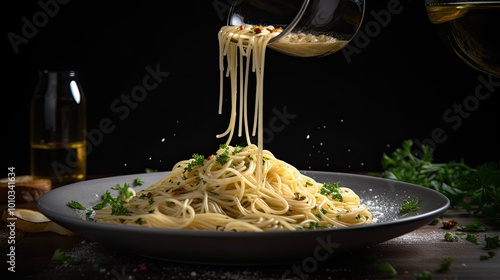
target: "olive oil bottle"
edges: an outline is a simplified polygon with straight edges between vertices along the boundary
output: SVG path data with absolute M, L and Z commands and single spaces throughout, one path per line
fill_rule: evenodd
M 53 187 L 57 187 L 86 179 L 86 100 L 76 71 L 60 71 L 44 70 L 39 72 L 39 81 L 31 101 L 30 116 L 30 135 L 31 155 L 30 168 L 32 177 L 50 179 Z

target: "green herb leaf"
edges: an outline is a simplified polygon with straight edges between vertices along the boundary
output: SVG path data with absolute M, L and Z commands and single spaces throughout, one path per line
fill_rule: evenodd
M 467 234 L 465 239 L 470 242 L 476 244 L 478 244 L 478 236 L 476 235 L 471 234 Z
M 324 183 L 319 191 L 320 194 L 327 196 L 331 196 L 332 198 L 341 202 L 343 201 L 343 198 L 341 194 L 339 182 L 335 182 L 337 183 Z
M 461 225 L 460 224 L 457 228 L 458 231 L 464 231 L 479 232 L 483 232 L 488 230 L 488 226 L 478 221 L 473 221 L 467 224 Z
M 431 280 L 432 278 L 432 273 L 428 271 L 425 270 L 420 273 L 414 273 L 414 279 L 417 280 Z
M 377 269 L 382 272 L 387 273 L 392 276 L 396 276 L 397 275 L 397 271 L 390 263 L 386 262 L 381 262 L 383 263 L 378 264 Z
M 193 167 L 197 166 L 201 166 L 204 164 L 205 158 L 203 155 L 195 154 L 192 155 L 192 159 L 191 161 L 185 169 L 184 171 L 192 172 Z
M 101 199 L 102 201 L 98 204 L 93 207 L 94 210 L 98 210 L 102 209 L 108 205 L 112 208 L 111 213 L 113 215 L 129 215 L 130 213 L 123 205 L 125 201 L 123 198 L 124 196 L 123 192 L 123 188 L 118 184 L 111 189 L 115 190 L 119 190 L 121 191 L 119 195 L 115 197 L 113 197 L 109 191 L 107 191 L 102 195 Z M 128 185 L 127 187 L 127 191 L 125 191 L 126 193 L 131 195 L 131 193 L 128 193 Z
M 143 185 L 144 184 L 144 180 L 143 182 L 140 178 L 136 178 L 134 181 L 134 185 L 137 186 Z
M 216 155 L 216 160 L 219 164 L 223 165 L 226 164 L 230 157 L 229 154 L 229 150 L 227 146 L 224 151 L 221 153 Z
M 437 269 L 437 272 L 444 272 L 448 270 L 451 266 L 453 262 L 453 259 L 450 257 L 443 259 L 440 265 L 439 269 Z
M 499 236 L 490 237 L 486 236 L 485 235 L 484 239 L 486 243 L 485 248 L 485 249 L 490 250 L 500 248 L 500 240 Z
M 424 145 L 417 147 L 412 140 L 404 140 L 402 145 L 390 154 L 383 154 L 381 162 L 383 170 L 382 177 L 407 182 L 433 189 L 445 195 L 450 201 L 451 208 L 460 208 L 466 210 L 472 214 L 479 215 L 490 220 L 493 224 L 500 224 L 500 171 L 499 167 L 496 163 L 490 162 L 485 163 L 475 168 L 470 167 L 462 161 L 451 161 L 443 163 L 437 163 L 433 162 L 433 151 L 431 147 Z
M 405 214 L 413 212 L 416 212 L 421 209 L 420 208 L 421 200 L 417 198 L 415 198 L 411 200 L 403 200 L 403 203 L 399 211 L 401 215 L 402 214 Z
M 459 240 L 458 236 L 456 236 L 456 235 L 449 232 L 446 232 L 444 235 L 444 240 L 450 242 L 458 242 Z
M 84 206 L 80 203 L 76 201 L 73 200 L 69 202 L 68 201 L 66 205 L 70 207 L 71 208 L 79 210 L 84 210 L 86 209 L 85 206 Z

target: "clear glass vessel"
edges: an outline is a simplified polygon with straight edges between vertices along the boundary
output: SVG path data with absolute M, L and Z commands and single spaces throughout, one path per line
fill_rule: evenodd
M 45 70 L 39 72 L 39 81 L 31 101 L 30 122 L 30 135 L 31 153 L 30 168 L 32 177 L 50 179 L 54 188 L 66 184 L 86 179 L 86 100 L 77 73 L 73 71 L 53 71 Z
M 283 28 L 283 32 L 271 40 L 268 45 L 269 48 L 288 55 L 302 57 L 319 57 L 335 53 L 344 47 L 356 34 L 362 22 L 364 14 L 364 0 L 243 0 L 234 2 L 229 12 L 227 24 L 232 26 L 237 25 L 271 26 Z
M 475 69 L 500 78 L 500 1 L 484 0 L 480 1 L 452 0 L 425 0 L 426 9 L 430 22 L 434 24 L 439 36 L 447 47 L 448 47 L 464 62 Z

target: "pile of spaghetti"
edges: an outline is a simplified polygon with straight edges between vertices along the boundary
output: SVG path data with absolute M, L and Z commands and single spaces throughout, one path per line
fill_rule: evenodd
M 264 179 L 261 185 L 257 183 L 256 174 L 258 147 L 252 144 L 245 147 L 222 144 L 215 154 L 206 158 L 194 153 L 192 158 L 178 162 L 167 176 L 143 190 L 138 192 L 123 204 L 128 213 L 116 215 L 108 208 L 96 211 L 94 218 L 96 222 L 137 225 L 143 227 L 200 230 L 211 230 L 249 232 L 277 230 L 292 230 L 326 228 L 338 228 L 373 223 L 372 216 L 365 205 L 360 203 L 360 197 L 350 189 L 335 183 L 318 183 L 314 179 L 304 175 L 292 166 L 276 158 L 267 150 L 263 151 L 262 173 Z

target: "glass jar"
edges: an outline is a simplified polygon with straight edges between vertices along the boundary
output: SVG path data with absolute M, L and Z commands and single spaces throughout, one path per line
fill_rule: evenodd
M 266 26 L 272 25 L 276 28 L 284 28 L 281 33 L 269 41 L 268 48 L 288 55 L 300 57 L 321 57 L 337 52 L 347 45 L 360 28 L 364 14 L 364 0 L 239 0 L 234 2 L 229 12 L 227 24 L 231 26 L 241 25 Z

